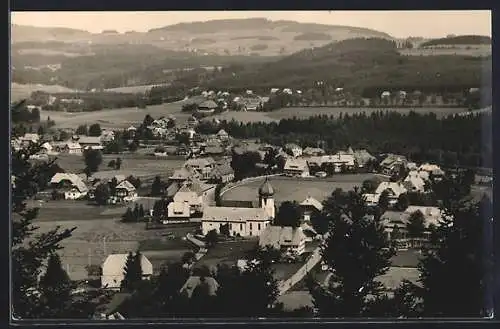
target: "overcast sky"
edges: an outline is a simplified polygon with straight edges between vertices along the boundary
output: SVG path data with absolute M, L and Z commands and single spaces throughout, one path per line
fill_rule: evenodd
M 442 37 L 448 34 L 477 34 L 491 36 L 491 11 L 192 11 L 186 12 L 176 11 L 168 12 L 13 12 L 11 16 L 11 23 L 16 24 L 49 27 L 65 27 L 86 30 L 92 32 L 98 32 L 111 29 L 123 32 L 131 30 L 142 31 L 183 22 L 204 21 L 217 19 L 266 18 L 273 20 L 292 20 L 300 22 L 309 22 L 334 25 L 344 25 L 371 28 L 391 35 L 395 37 L 419 36 L 428 37 Z

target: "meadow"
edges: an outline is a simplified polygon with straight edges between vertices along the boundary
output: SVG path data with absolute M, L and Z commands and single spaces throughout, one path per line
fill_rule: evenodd
M 342 188 L 344 191 L 351 190 L 356 186 L 360 187 L 363 181 L 373 177 L 373 174 L 351 174 L 347 175 L 337 175 L 327 179 L 314 178 L 308 179 L 277 177 L 268 178 L 274 189 L 274 197 L 276 204 L 286 201 L 294 201 L 301 202 L 309 196 L 321 201 L 325 199 L 337 188 Z M 222 196 L 222 200 L 236 200 L 253 201 L 258 199 L 258 189 L 264 181 L 262 178 L 261 180 L 249 182 L 226 191 Z
M 11 87 L 10 94 L 11 102 L 15 102 L 30 97 L 32 92 L 37 91 L 42 91 L 50 93 L 69 92 L 76 92 L 76 90 L 57 85 L 28 84 L 21 84 L 12 82 Z

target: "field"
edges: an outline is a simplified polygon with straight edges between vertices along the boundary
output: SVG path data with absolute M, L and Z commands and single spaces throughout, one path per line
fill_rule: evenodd
M 100 167 L 100 171 L 92 175 L 97 178 L 109 178 L 115 175 L 123 175 L 127 176 L 132 175 L 139 178 L 144 182 L 151 180 L 157 175 L 166 178 L 176 169 L 180 168 L 184 164 L 184 160 L 174 159 L 164 159 L 145 156 L 127 155 L 121 154 L 123 155 L 103 155 L 103 161 Z M 77 173 L 82 171 L 84 168 L 84 163 L 83 156 L 77 155 L 61 154 L 57 156 L 57 162 L 59 166 L 67 172 Z M 110 161 L 118 157 L 122 158 L 122 165 L 120 170 L 111 170 L 107 166 Z
M 49 117 L 56 122 L 56 128 L 76 128 L 80 125 L 98 123 L 104 128 L 115 129 L 122 129 L 141 122 L 146 114 L 150 114 L 152 117 L 157 118 L 163 116 L 173 115 L 182 124 L 191 114 L 181 112 L 182 105 L 190 101 L 180 101 L 159 105 L 149 106 L 145 109 L 130 108 L 110 109 L 94 112 L 82 112 L 78 113 L 60 112 L 42 111 L 41 114 L 42 121 Z M 376 111 L 385 110 L 379 108 L 350 108 L 328 107 L 294 107 L 292 108 L 285 108 L 271 112 L 238 112 L 230 111 L 214 116 L 216 118 L 229 121 L 234 120 L 246 123 L 249 122 L 275 122 L 287 118 L 307 118 L 313 115 L 332 115 L 337 116 L 341 113 L 347 113 L 351 114 L 364 112 L 368 114 Z M 434 107 L 430 108 L 398 108 L 384 109 L 391 111 L 395 111 L 406 114 L 413 110 L 417 112 L 425 113 L 434 112 L 438 117 L 442 117 L 452 114 L 464 112 L 465 108 L 445 108 Z
M 43 91 L 51 93 L 64 92 L 74 92 L 75 90 L 67 88 L 62 86 L 56 85 L 27 84 L 20 84 L 12 82 L 11 85 L 11 102 L 18 101 L 25 98 L 29 98 L 32 92 L 37 91 Z
M 144 93 L 148 91 L 153 87 L 157 85 L 155 84 L 153 85 L 142 85 L 134 86 L 122 87 L 106 89 L 106 91 L 112 92 L 123 93 Z
M 35 222 L 41 232 L 45 232 L 59 226 L 63 228 L 77 227 L 72 236 L 61 243 L 64 248 L 60 252 L 63 264 L 72 278 L 77 279 L 84 279 L 87 274 L 85 267 L 89 264 L 102 264 L 106 255 L 114 253 L 126 253 L 140 249 L 156 265 L 165 261 L 176 260 L 180 258 L 182 254 L 190 249 L 191 245 L 181 239 L 185 234 L 194 230 L 192 227 L 175 226 L 157 230 L 145 230 L 145 223 L 121 223 L 118 215 L 101 215 L 106 208 L 87 205 L 83 202 L 71 201 L 49 201 L 41 206 L 38 217 Z M 163 241 L 165 233 L 173 233 L 176 237 L 168 242 L 169 251 L 159 251 L 147 241 Z
M 255 239 L 247 239 L 234 242 L 221 242 L 217 244 L 214 248 L 209 249 L 207 254 L 203 257 L 200 260 L 197 264 L 197 266 L 201 266 L 205 265 L 211 267 L 213 267 L 222 262 L 235 263 L 238 259 L 242 259 L 248 256 L 248 252 L 252 250 L 258 245 L 258 241 Z
M 336 188 L 341 188 L 344 190 L 350 190 L 357 186 L 361 186 L 362 182 L 367 179 L 372 178 L 374 174 L 352 174 L 350 175 L 338 175 L 328 179 L 293 179 L 281 177 L 273 177 L 269 179 L 274 189 L 275 193 L 274 197 L 277 204 L 286 201 L 296 201 L 301 202 L 309 196 L 321 201 L 328 197 Z M 265 179 L 253 181 L 234 188 L 223 194 L 222 200 L 241 200 L 250 201 L 257 200 L 258 196 L 258 189 Z

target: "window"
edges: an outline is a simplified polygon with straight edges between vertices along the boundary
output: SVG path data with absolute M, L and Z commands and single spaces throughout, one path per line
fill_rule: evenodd
M 258 230 L 261 230 L 261 224 L 259 222 L 258 226 Z
M 249 224 L 249 229 L 252 230 L 252 223 Z
M 240 231 L 243 231 L 243 224 L 240 224 Z

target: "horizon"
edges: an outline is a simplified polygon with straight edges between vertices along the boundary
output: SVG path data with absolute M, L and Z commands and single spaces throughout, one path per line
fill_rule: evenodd
M 30 26 L 44 28 L 68 28 L 82 30 L 92 33 L 100 33 L 105 30 L 115 30 L 121 33 L 128 31 L 145 32 L 149 30 L 182 23 L 204 22 L 218 20 L 263 18 L 273 21 L 285 20 L 303 23 L 313 23 L 336 26 L 345 26 L 365 28 L 386 33 L 395 38 L 420 37 L 429 38 L 440 38 L 450 34 L 463 35 L 485 35 L 491 37 L 491 10 L 472 10 L 450 11 L 445 11 L 180 11 L 158 12 L 11 12 L 10 19 L 12 25 Z

